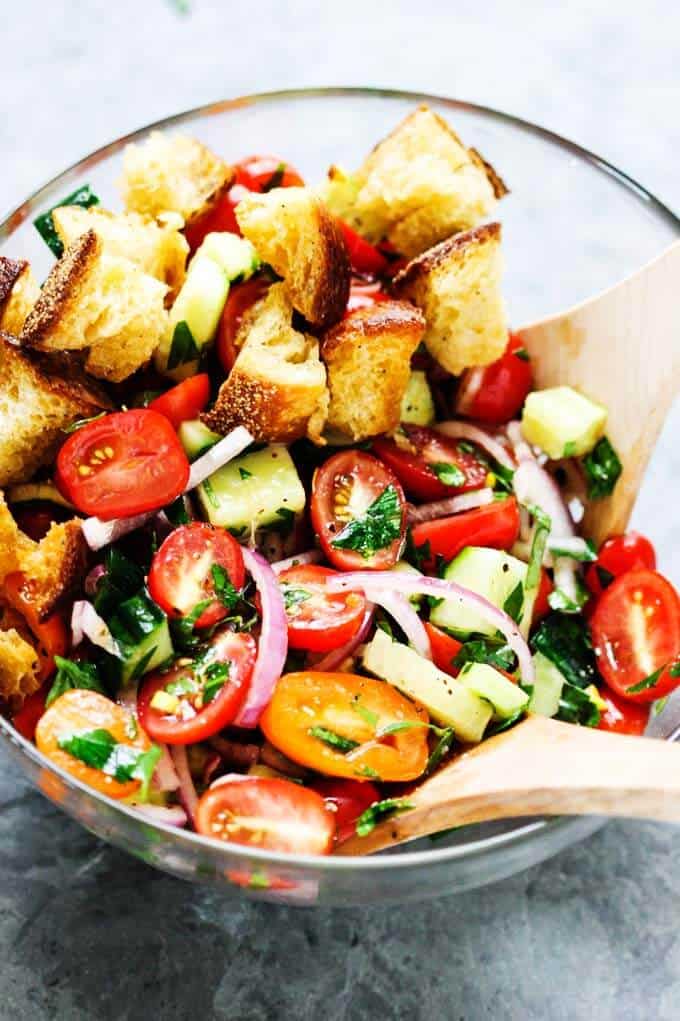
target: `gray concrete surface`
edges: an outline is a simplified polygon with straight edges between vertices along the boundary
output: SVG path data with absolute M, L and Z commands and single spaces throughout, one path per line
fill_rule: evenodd
M 412 1019 L 619 1021 L 680 1018 L 680 847 L 675 829 L 618 822 L 551 861 L 485 890 L 403 909 L 304 912 L 255 904 L 227 905 L 218 894 L 167 878 L 93 839 L 26 786 L 3 757 L 0 774 L 0 1020 L 129 1021 L 217 1018 L 221 1021 Z M 680 147 L 678 58 L 680 15 L 672 2 L 505 3 L 351 0 L 335 5 L 299 0 L 250 4 L 193 0 L 185 17 L 163 0 L 25 0 L 19 5 L 3 0 L 0 33 L 0 212 L 81 154 L 147 121 L 222 96 L 295 85 L 366 84 L 420 88 L 501 107 L 555 128 L 627 169 L 671 205 L 680 206 L 676 155 Z M 669 434 L 643 508 L 654 537 L 668 540 L 678 510 L 660 497 L 660 483 L 677 487 L 678 445 Z

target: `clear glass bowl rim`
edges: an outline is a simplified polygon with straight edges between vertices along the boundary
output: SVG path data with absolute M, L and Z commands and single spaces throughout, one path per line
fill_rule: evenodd
M 509 113 L 483 105 L 433 94 L 404 90 L 354 86 L 334 86 L 279 90 L 252 94 L 200 105 L 148 124 L 85 155 L 53 177 L 0 219 L 0 238 L 9 236 L 62 178 L 76 171 L 86 163 L 97 163 L 130 143 L 145 137 L 150 131 L 171 128 L 199 116 L 214 116 L 229 110 L 260 103 L 338 97 L 381 97 L 407 100 L 415 104 L 436 103 L 454 110 L 468 111 L 505 123 L 550 142 L 615 179 L 650 207 L 680 235 L 680 217 L 632 177 L 595 153 L 552 131 Z M 304 868 L 320 873 L 407 868 L 482 855 L 507 845 L 517 846 L 532 841 L 542 832 L 564 830 L 581 823 L 581 819 L 564 817 L 534 820 L 514 830 L 454 847 L 402 853 L 386 857 L 292 855 L 288 853 L 263 851 L 256 848 L 213 840 L 185 830 L 159 823 L 94 790 L 45 758 L 34 745 L 19 734 L 6 719 L 0 716 L 0 733 L 4 739 L 18 746 L 25 755 L 41 768 L 57 775 L 65 785 L 151 829 L 159 830 L 172 840 L 200 848 L 223 849 L 226 856 L 243 858 L 244 862 Z

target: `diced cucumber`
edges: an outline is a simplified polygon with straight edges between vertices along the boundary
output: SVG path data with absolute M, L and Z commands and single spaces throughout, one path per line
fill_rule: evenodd
M 492 704 L 496 716 L 502 719 L 508 719 L 527 706 L 529 702 L 529 696 L 519 685 L 514 683 L 490 665 L 479 663 L 469 663 L 463 668 L 458 677 L 459 681 L 481 698 L 485 699 Z
M 268 525 L 285 524 L 293 515 L 301 512 L 305 505 L 305 492 L 290 454 L 284 445 L 271 445 L 233 460 L 210 476 L 197 490 L 203 510 L 211 523 L 238 533 Z
M 187 456 L 190 461 L 194 460 L 220 440 L 220 435 L 213 432 L 198 419 L 191 419 L 181 423 L 178 430 L 178 435 Z
M 399 560 L 391 569 L 393 572 L 405 574 L 415 577 L 422 577 L 422 572 L 405 560 Z M 414 607 L 419 608 L 422 602 L 423 597 L 420 593 L 409 596 L 409 601 Z
M 426 707 L 433 720 L 444 726 L 451 726 L 461 740 L 473 743 L 479 742 L 493 713 L 492 706 L 459 681 L 440 670 L 431 662 L 418 655 L 415 651 L 404 645 L 393 641 L 384 631 L 378 628 L 374 637 L 364 650 L 363 664 L 369 672 L 393 685 Z
M 250 241 L 230 232 L 215 232 L 207 234 L 196 255 L 207 256 L 213 260 L 226 274 L 231 284 L 249 277 L 260 267 L 260 260 L 254 247 Z
M 522 416 L 522 433 L 528 442 L 541 448 L 552 460 L 564 457 L 580 457 L 590 452 L 604 433 L 607 417 L 607 410 L 568 386 L 560 386 L 530 393 L 526 400 Z
M 46 501 L 73 510 L 73 504 L 65 499 L 53 483 L 49 482 L 27 483 L 10 486 L 6 494 L 9 503 L 19 503 L 35 501 Z
M 427 426 L 433 423 L 435 419 L 435 407 L 425 371 L 413 370 L 410 375 L 401 405 L 400 419 L 402 423 L 409 423 L 422 426 Z
M 470 547 L 464 549 L 448 566 L 444 574 L 445 580 L 454 582 L 482 596 L 499 609 L 504 609 L 509 597 L 516 591 L 518 584 L 524 586 L 527 568 L 525 563 L 504 552 L 484 547 Z M 478 611 L 461 603 L 456 599 L 446 599 L 431 609 L 431 623 L 465 637 L 473 632 L 491 637 L 497 629 Z
M 108 622 L 109 629 L 117 643 L 121 654 L 120 658 L 105 654 L 104 667 L 109 679 L 116 685 L 124 686 L 158 667 L 174 654 L 167 619 L 163 611 L 143 592 L 122 602 Z
M 528 708 L 530 712 L 547 717 L 552 717 L 558 712 L 561 693 L 566 680 L 556 665 L 540 652 L 536 652 L 533 656 L 535 675 L 533 689 Z

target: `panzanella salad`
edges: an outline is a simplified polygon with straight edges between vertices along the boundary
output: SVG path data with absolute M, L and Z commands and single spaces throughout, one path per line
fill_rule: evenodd
M 334 165 L 322 185 L 310 186 L 284 158 L 254 155 L 231 166 L 193 138 L 156 133 L 125 151 L 121 185 L 125 212 L 108 212 L 86 184 L 35 222 L 57 260 L 41 288 L 25 261 L 0 258 L 0 576 L 0 700 L 13 725 L 52 762 L 93 789 L 156 819 L 219 840 L 296 853 L 328 854 L 352 833 L 367 834 L 379 819 L 408 807 L 408 789 L 447 759 L 535 713 L 591 727 L 641 733 L 650 706 L 680 684 L 680 602 L 672 586 L 656 571 L 654 548 L 639 534 L 613 536 L 597 550 L 578 529 L 590 502 L 609 498 L 622 469 L 607 435 L 607 409 L 566 385 L 537 391 L 521 336 L 509 332 L 501 292 L 501 226 L 489 217 L 506 190 L 500 176 L 437 115 L 423 107 L 412 113 L 351 173 Z

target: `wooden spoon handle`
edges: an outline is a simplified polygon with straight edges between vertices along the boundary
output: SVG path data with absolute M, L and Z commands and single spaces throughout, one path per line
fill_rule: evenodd
M 645 738 L 614 734 L 534 716 L 453 760 L 406 798 L 415 808 L 388 819 L 363 838 L 355 837 L 338 847 L 338 855 L 368 854 L 384 847 L 460 825 L 496 819 L 544 815 L 606 815 L 680 822 L 680 745 Z

